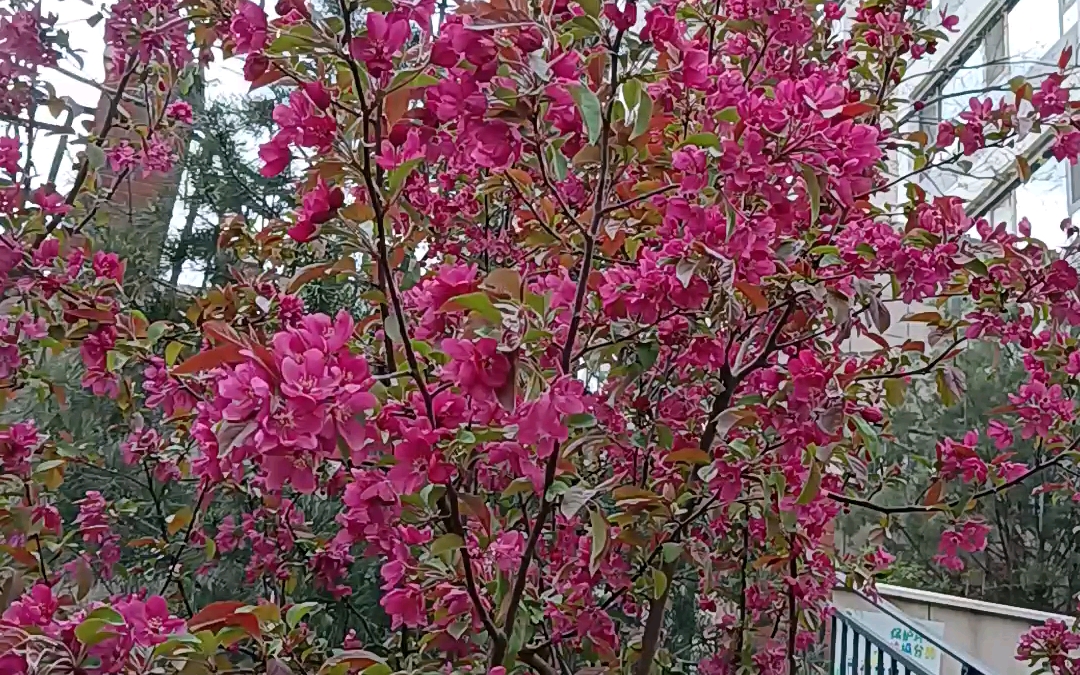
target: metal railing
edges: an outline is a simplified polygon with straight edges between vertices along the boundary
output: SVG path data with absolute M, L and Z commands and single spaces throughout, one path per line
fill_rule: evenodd
M 832 657 L 833 663 L 832 674 L 837 675 L 940 675 L 930 671 L 923 666 L 877 636 L 875 632 L 855 617 L 838 610 L 833 616 L 832 629 Z
M 855 616 L 838 609 L 833 618 L 832 649 L 833 675 L 941 675 L 928 670 L 926 666 L 896 649 Z M 855 594 L 875 609 L 918 636 L 921 642 L 934 647 L 946 657 L 959 664 L 960 675 L 997 675 L 995 671 L 962 649 L 949 643 L 942 637 L 936 635 L 919 621 L 908 615 L 884 598 L 866 593 L 860 589 L 847 587 L 846 590 Z M 849 656 L 847 651 L 860 648 L 864 645 L 864 651 L 855 651 Z M 861 661 L 853 660 L 856 655 Z M 841 577 L 842 587 L 845 580 Z

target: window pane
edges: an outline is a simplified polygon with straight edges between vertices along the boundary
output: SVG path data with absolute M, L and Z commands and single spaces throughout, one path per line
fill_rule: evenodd
M 1032 236 L 1043 241 L 1052 248 L 1059 248 L 1066 243 L 1067 238 L 1060 228 L 1061 221 L 1068 218 L 1068 201 L 1066 191 L 1066 164 L 1051 159 L 1044 164 L 1034 173 L 1029 181 L 1016 189 L 1016 215 L 1020 218 L 1026 217 L 1031 224 Z
M 1063 2 L 1064 7 L 1062 13 L 1062 35 L 1068 32 L 1076 25 L 1078 18 L 1078 8 L 1079 4 L 1074 0 L 1071 2 Z
M 954 120 L 959 113 L 968 108 L 970 98 L 980 94 L 974 93 L 959 93 L 982 89 L 986 86 L 985 77 L 985 69 L 983 65 L 986 61 L 984 44 L 980 43 L 978 49 L 968 58 L 963 67 L 956 72 L 943 89 L 943 94 L 946 98 L 942 101 L 942 120 Z
M 1010 193 L 1007 197 L 1002 200 L 990 213 L 988 220 L 991 226 L 995 227 L 1001 223 L 1005 223 L 1007 228 L 1011 231 L 1015 231 L 1017 221 L 1016 216 L 1015 193 Z
M 1060 35 L 1059 0 L 1020 0 L 1007 15 L 1007 34 L 1009 56 L 1016 59 L 1041 60 Z

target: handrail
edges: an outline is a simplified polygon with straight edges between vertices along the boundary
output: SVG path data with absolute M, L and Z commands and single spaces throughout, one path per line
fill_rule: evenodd
M 834 614 L 833 637 L 834 642 L 832 658 L 836 660 L 838 648 L 841 655 L 840 671 L 841 675 L 846 675 L 846 631 L 840 633 L 840 638 L 845 641 L 838 647 L 835 643 L 837 636 L 837 623 L 844 623 L 852 627 L 856 646 L 859 636 L 891 658 L 890 675 L 896 675 L 898 670 L 896 666 L 898 662 L 903 665 L 906 675 L 937 675 L 895 648 L 877 635 L 875 631 L 854 616 L 844 611 L 838 611 Z M 884 668 L 883 662 L 879 661 L 879 673 L 883 672 Z M 863 675 L 873 675 L 869 671 Z M 852 654 L 856 659 L 859 654 Z
M 964 671 L 970 675 L 998 675 L 995 671 L 962 649 L 949 644 L 943 638 L 934 636 L 920 620 L 910 616 L 884 598 L 872 596 L 855 587 L 847 587 L 846 578 L 842 573 L 838 573 L 840 584 L 843 589 L 853 593 L 886 615 L 900 623 L 905 627 L 916 631 L 927 642 L 935 646 L 942 652 L 962 664 Z

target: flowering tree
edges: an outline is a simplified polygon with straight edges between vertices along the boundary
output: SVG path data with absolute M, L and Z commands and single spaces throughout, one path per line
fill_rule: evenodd
M 1055 134 L 1055 154 L 1075 161 L 1080 144 L 1066 85 L 1071 52 L 1038 84 L 1015 81 L 1009 95 L 974 99 L 958 120 L 942 121 L 934 138 L 893 128 L 898 84 L 912 61 L 935 48 L 945 35 L 920 23 L 922 0 L 869 0 L 854 12 L 849 32 L 838 32 L 841 7 L 780 0 L 666 0 L 648 8 L 600 0 L 468 3 L 449 16 L 429 0 L 344 0 L 329 10 L 281 0 L 272 19 L 255 3 L 119 0 L 104 18 L 112 72 L 119 85 L 66 193 L 32 183 L 28 148 L 14 135 L 2 140 L 3 387 L 11 410 L 35 396 L 62 402 L 65 392 L 44 367 L 67 349 L 81 354 L 83 388 L 115 400 L 131 429 L 121 452 L 148 498 L 108 498 L 106 488 L 60 504 L 57 487 L 95 464 L 77 437 L 44 434 L 35 418 L 12 418 L 0 438 L 0 529 L 5 570 L 0 666 L 13 673 L 340 673 L 658 671 L 793 673 L 813 667 L 837 572 L 864 583 L 891 562 L 884 549 L 842 558 L 831 549 L 831 525 L 843 508 L 925 513 L 946 522 L 937 561 L 953 569 L 985 545 L 988 527 L 968 506 L 1076 456 L 1073 395 L 1080 372 L 1078 277 L 1072 267 L 1029 235 L 967 216 L 960 198 L 932 198 L 886 172 L 889 152 L 904 147 L 925 167 L 1009 143 L 1030 130 Z M 124 264 L 87 237 L 118 176 L 168 170 L 176 154 L 175 131 L 192 113 L 173 92 L 217 47 L 242 59 L 253 88 L 275 83 L 293 89 L 259 155 L 264 177 L 301 167 L 296 210 L 283 221 L 224 223 L 219 244 L 235 254 L 234 280 L 193 301 L 184 322 L 149 322 L 123 288 Z M 1014 344 L 1024 352 L 1027 378 L 987 428 L 940 440 L 934 472 L 919 505 L 882 505 L 873 497 L 904 474 L 881 460 L 889 409 L 908 385 L 931 381 L 946 400 L 964 386 L 950 360 L 970 340 Z M 61 49 L 49 19 L 18 5 L 0 17 L 5 63 L 2 107 L 24 123 L 47 90 L 38 77 Z M 319 613 L 350 594 L 347 577 L 360 558 L 377 559 L 393 636 L 381 641 L 319 632 Z M 249 589 L 201 607 L 191 599 L 222 556 L 244 560 Z M 305 312 L 303 288 L 330 279 L 356 286 L 362 303 L 334 316 Z M 673 595 L 690 598 L 704 628 L 679 652 L 669 638 Z M 891 304 L 925 304 L 905 321 L 926 325 L 926 340 L 890 340 Z M 1037 438 L 1044 459 L 1032 466 L 1009 461 L 1014 437 Z M 297 258 L 318 260 L 291 275 L 281 273 Z M 123 114 L 128 98 L 144 102 L 144 115 Z M 980 436 L 994 440 L 994 457 L 978 450 Z M 133 539 L 119 533 L 137 525 L 151 532 Z M 961 298 L 959 314 L 943 311 L 948 298 Z M 1046 488 L 1074 495 L 1071 483 Z

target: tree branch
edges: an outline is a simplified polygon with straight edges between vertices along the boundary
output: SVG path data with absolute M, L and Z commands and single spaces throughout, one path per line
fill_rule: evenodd
M 834 501 L 850 506 L 862 507 L 886 515 L 913 513 L 934 513 L 946 509 L 952 509 L 960 504 L 960 499 L 948 503 L 943 507 L 939 505 L 914 505 L 888 506 L 878 505 L 866 500 L 829 492 L 825 495 Z M 1023 474 L 998 486 L 986 488 L 973 494 L 967 501 L 976 501 L 1002 492 L 1024 481 L 1028 478 L 1052 466 L 1059 464 L 1063 458 L 1063 454 L 1075 449 L 1080 443 L 1080 436 L 1069 448 L 1053 458 L 1040 463 L 1033 467 Z

